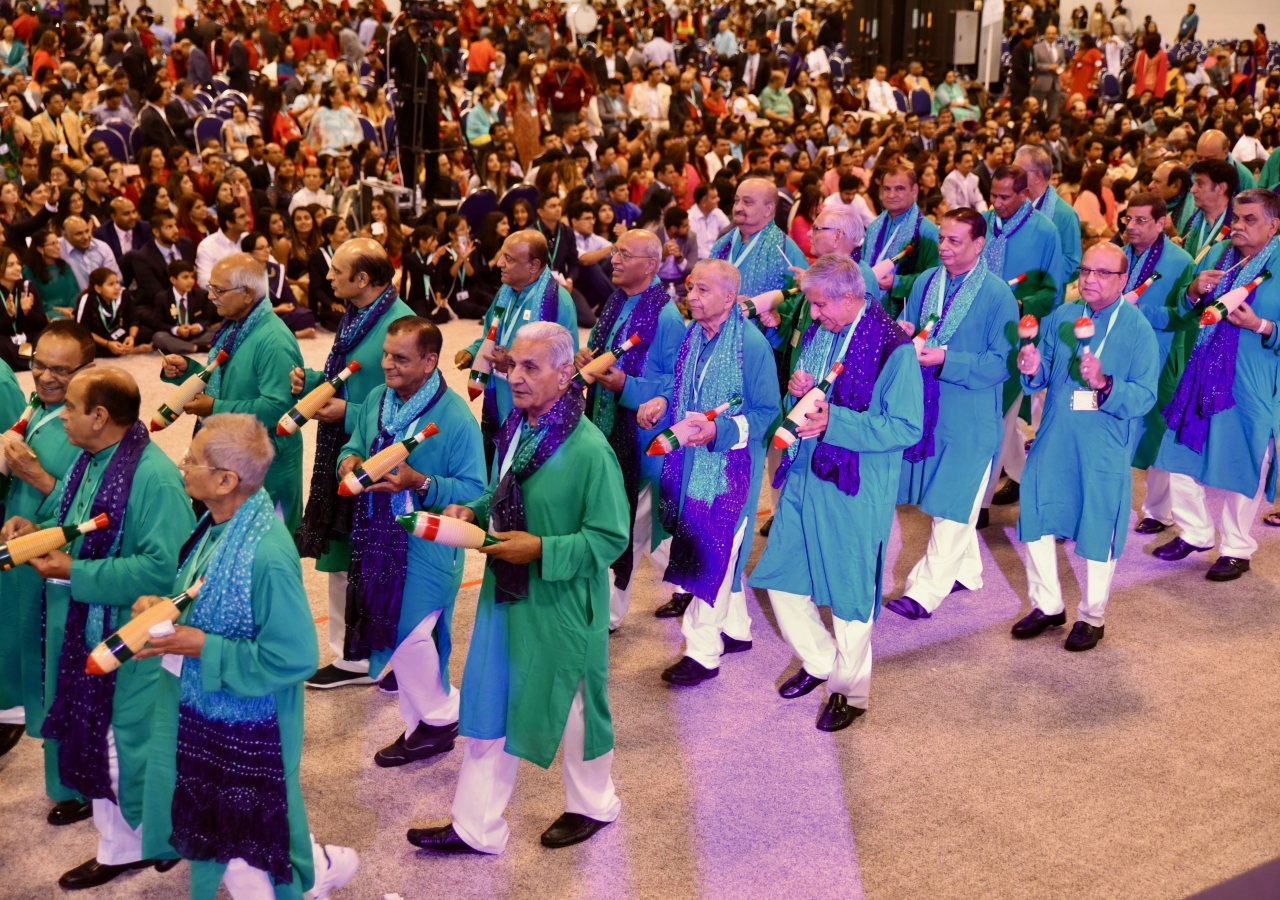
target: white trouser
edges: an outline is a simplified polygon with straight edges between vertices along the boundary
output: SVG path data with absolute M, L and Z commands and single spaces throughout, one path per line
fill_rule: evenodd
M 609 572 L 610 584 L 610 629 L 618 628 L 629 609 L 632 589 L 642 556 L 648 554 L 651 561 L 657 571 L 658 581 L 664 576 L 670 553 L 671 538 L 664 539 L 656 549 L 650 550 L 654 517 L 653 502 L 655 486 L 646 484 L 639 492 L 632 545 L 633 561 L 631 578 L 626 589 L 619 589 L 613 582 L 613 573 Z
M 1219 547 L 1219 555 L 1248 560 L 1257 549 L 1257 543 L 1250 534 L 1259 507 L 1265 495 L 1271 446 L 1264 452 L 1258 489 L 1252 497 L 1228 491 L 1224 499 L 1220 526 L 1221 540 Z M 1172 501 L 1172 518 L 1180 528 L 1182 540 L 1196 547 L 1212 547 L 1214 543 L 1214 525 L 1208 510 L 1203 486 L 1190 476 L 1170 472 L 1169 484 Z
M 1027 559 L 1026 566 L 1030 599 L 1034 607 L 1047 615 L 1057 615 L 1065 610 L 1058 573 L 1057 546 L 1054 535 L 1046 535 L 1027 544 Z M 1117 560 L 1113 558 L 1105 563 L 1087 559 L 1087 583 L 1077 610 L 1077 618 L 1091 625 L 1102 626 L 1104 613 L 1108 602 Z
M 967 523 L 959 523 L 940 517 L 933 517 L 931 535 L 925 555 L 912 569 L 907 580 L 904 595 L 914 600 L 928 611 L 933 612 L 949 594 L 956 580 L 970 590 L 979 590 L 983 585 L 981 556 L 977 538 L 976 525 L 991 468 L 989 464 L 977 491 Z
M 25 724 L 25 707 L 20 705 L 4 710 L 0 710 L 0 724 L 7 724 L 12 725 Z
M 873 622 L 846 621 L 832 614 L 834 637 L 826 631 L 817 607 L 809 596 L 769 589 L 768 593 L 781 634 L 812 677 L 827 679 L 827 692 L 843 694 L 850 705 L 865 709 L 868 705 L 872 665 L 871 632 Z
M 718 591 L 714 606 L 699 598 L 695 598 L 686 609 L 682 621 L 682 632 L 686 642 L 685 655 L 706 668 L 717 669 L 723 649 L 722 633 L 739 640 L 750 640 L 751 620 L 746 607 L 744 592 L 733 590 L 737 560 L 743 544 L 746 528 L 754 517 L 748 516 L 736 532 L 725 576 Z
M 519 758 L 505 753 L 505 739 L 484 740 L 467 738 L 452 810 L 454 831 L 473 849 L 492 854 L 502 854 L 509 837 L 509 827 L 503 815 L 515 787 Z M 563 772 L 565 792 L 565 811 L 604 822 L 616 821 L 622 805 L 616 795 L 611 776 L 612 750 L 590 761 L 584 761 L 585 721 L 582 683 L 580 683 L 571 704 L 563 736 Z
M 223 883 L 233 900 L 275 900 L 276 895 L 270 875 L 266 871 L 254 867 L 241 858 L 233 858 L 229 862 L 223 876 Z M 311 838 L 316 882 L 319 881 L 328 864 L 323 848 Z
M 434 726 L 448 725 L 458 722 L 460 693 L 456 688 L 447 691 L 440 674 L 440 659 L 432 632 L 444 610 L 436 610 L 426 617 L 395 650 L 389 662 L 391 668 L 396 674 L 399 710 L 404 722 L 406 735 L 411 735 L 421 722 Z
M 96 858 L 99 863 L 106 865 L 120 865 L 142 860 L 142 823 L 135 829 L 130 827 L 123 815 L 118 804 L 104 799 L 94 799 L 92 803 L 94 824 L 100 835 Z M 113 727 L 108 729 L 107 740 L 109 774 L 112 790 L 119 798 L 119 763 Z
M 1004 428 L 1000 454 L 993 472 L 993 477 L 989 478 L 982 504 L 982 508 L 989 508 L 998 485 L 1001 467 L 1012 482 L 1020 483 L 1026 460 L 1025 438 L 1019 426 L 1018 412 L 1021 406 L 1021 396 L 1004 416 Z
M 358 672 L 368 672 L 369 660 L 350 661 L 344 660 L 345 622 L 345 611 L 347 599 L 348 577 L 347 572 L 331 572 L 329 576 L 329 611 L 328 616 L 329 646 L 335 657 L 332 664 L 336 667 L 345 671 Z
M 1146 494 L 1141 508 L 1143 518 L 1153 519 L 1167 526 L 1174 525 L 1173 510 L 1173 505 L 1169 472 L 1151 466 L 1146 472 Z

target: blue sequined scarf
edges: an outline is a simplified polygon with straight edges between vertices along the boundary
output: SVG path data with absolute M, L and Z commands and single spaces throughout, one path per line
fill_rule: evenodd
M 789 275 L 790 263 L 785 255 L 786 235 L 771 221 L 744 245 L 739 229 L 735 228 L 718 240 L 711 250 L 711 257 L 728 261 L 739 270 L 741 278 L 740 293 L 753 296 L 772 290 L 782 290 Z
M 534 310 L 530 304 L 536 299 L 540 299 L 537 309 L 538 321 L 558 322 L 559 298 L 559 287 L 549 267 L 544 269 L 538 280 L 525 290 L 523 301 L 519 299 L 519 293 L 506 284 L 502 285 L 493 303 L 494 311 L 503 311 L 499 334 L 496 341 L 497 345 L 509 348 L 519 327 L 533 321 Z M 500 425 L 495 389 L 500 377 L 495 373 L 487 383 L 482 402 L 481 429 L 486 445 L 492 445 Z M 521 315 L 522 310 L 528 317 Z
M 1126 293 L 1133 290 L 1144 283 L 1156 269 L 1164 250 L 1167 239 L 1162 233 L 1157 240 L 1143 253 L 1135 258 L 1134 250 L 1131 244 L 1124 247 L 1124 252 L 1129 261 L 1129 273 L 1125 289 Z
M 998 277 L 1005 278 L 1005 266 L 1008 244 L 1019 230 L 1031 217 L 1035 211 L 1029 201 L 1025 201 L 1022 205 L 1008 221 L 1003 223 L 993 209 L 988 218 L 988 235 L 982 255 L 990 271 L 996 273 Z
M 879 215 L 868 228 L 863 244 L 854 251 L 854 259 L 862 261 L 862 250 L 870 250 L 866 260 L 869 266 L 873 266 L 885 259 L 891 259 L 909 245 L 918 249 L 922 215 L 918 205 L 914 204 L 896 228 L 890 229 L 890 215 L 887 210 Z
M 233 357 L 244 342 L 261 323 L 275 314 L 269 299 L 264 298 L 242 319 L 224 326 L 211 346 L 207 359 L 207 364 L 211 365 L 220 351 L 225 350 Z M 220 397 L 221 384 L 226 365 L 218 367 L 211 376 L 205 391 L 208 396 L 216 400 Z
M 88 653 L 120 624 L 114 615 L 115 607 L 77 602 L 73 595 L 68 609 L 64 638 L 58 665 L 55 698 L 41 731 L 45 738 L 59 741 L 58 770 L 60 780 L 84 797 L 118 802 L 110 782 L 107 736 L 111 723 L 117 671 L 104 676 L 86 674 Z M 107 465 L 89 511 L 89 518 L 105 512 L 110 518 L 110 527 L 86 534 L 77 558 L 83 560 L 102 560 L 117 552 L 134 478 L 142 453 L 150 443 L 148 428 L 141 422 L 135 422 L 122 438 Z M 57 522 L 67 525 L 66 518 L 89 464 L 90 453 L 82 452 L 67 475 Z

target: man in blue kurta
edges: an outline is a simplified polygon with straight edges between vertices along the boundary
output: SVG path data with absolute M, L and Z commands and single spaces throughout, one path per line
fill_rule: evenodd
M 302 520 L 302 435 L 298 432 L 284 437 L 275 433 L 278 421 L 294 404 L 289 373 L 303 361 L 296 338 L 274 312 L 267 294 L 265 270 L 251 255 L 240 253 L 225 257 L 214 263 L 208 293 L 219 313 L 227 319 L 210 348 L 207 363 L 211 363 L 221 350 L 230 353 L 230 359 L 213 372 L 205 390 L 184 406 L 184 413 L 200 417 L 223 412 L 242 412 L 255 414 L 271 434 L 277 453 L 263 488 L 280 507 L 290 532 L 295 533 Z M 165 355 L 162 380 L 177 384 L 205 369 L 205 365 L 181 355 Z
M 1082 252 L 1080 219 L 1073 207 L 1058 195 L 1051 182 L 1053 171 L 1052 159 L 1042 147 L 1024 144 L 1015 154 L 1015 164 L 1026 172 L 1028 183 L 1028 200 L 1036 210 L 1050 219 L 1058 232 L 1062 257 L 1062 271 L 1059 276 L 1059 283 L 1065 292 L 1065 286 L 1076 280 Z
M 1227 490 L 1220 526 L 1219 557 L 1206 574 L 1210 581 L 1234 580 L 1246 572 L 1257 544 L 1250 534 L 1261 499 L 1275 499 L 1275 443 L 1280 411 L 1280 337 L 1275 320 L 1280 319 L 1280 279 L 1265 275 L 1280 263 L 1280 197 L 1264 189 L 1252 189 L 1235 197 L 1230 240 L 1210 251 L 1199 266 L 1182 303 L 1188 312 L 1219 300 L 1234 288 L 1251 288 L 1246 300 L 1220 323 L 1202 327 L 1173 399 L 1163 413 L 1169 424 L 1154 465 L 1169 472 L 1173 517 L 1182 535 L 1153 552 L 1157 558 L 1172 561 L 1213 548 L 1214 524 L 1205 505 L 1204 486 Z
M 918 443 L 922 435 L 923 393 L 921 369 L 912 344 L 879 304 L 867 298 L 859 267 L 848 256 L 822 256 L 805 275 L 805 292 L 814 324 L 807 328 L 799 361 L 789 383 L 789 409 L 839 362 L 845 364 L 828 395 L 799 423 L 798 438 L 786 451 L 776 479 L 783 487 L 768 544 L 750 579 L 752 587 L 766 588 L 781 632 L 803 665 L 781 686 L 780 695 L 789 699 L 804 696 L 826 680 L 830 697 L 816 725 L 827 732 L 845 728 L 867 708 L 871 669 L 870 632 L 879 610 L 886 545 L 889 541 L 904 450 Z M 835 639 L 824 628 L 817 605 L 830 607 Z
M 544 847 L 561 848 L 585 841 L 617 818 L 621 807 L 610 776 L 614 738 L 608 699 L 608 568 L 630 544 L 628 504 L 617 460 L 599 429 L 583 416 L 582 392 L 573 385 L 575 349 L 570 333 L 557 323 L 537 322 L 521 327 L 507 354 L 514 409 L 497 434 L 497 455 L 486 494 L 468 506 L 446 506 L 444 513 L 484 526 L 500 542 L 480 550 L 489 556 L 463 678 L 460 731 L 467 739 L 449 825 L 408 831 L 408 841 L 424 849 L 456 853 L 502 853 L 510 834 L 503 813 L 514 789 L 519 758 L 548 769 L 562 742 L 566 811 L 540 838 Z
M 1232 141 L 1225 133 L 1217 129 L 1208 129 L 1199 136 L 1196 146 L 1197 161 L 1220 161 L 1232 166 L 1238 174 L 1238 190 L 1242 191 L 1252 189 L 1259 186 L 1251 170 L 1232 155 Z
M 464 550 L 409 537 L 395 518 L 418 510 L 470 502 L 481 496 L 485 486 L 480 430 L 465 400 L 446 386 L 437 365 L 443 338 L 430 320 L 412 316 L 394 320 L 386 331 L 380 368 L 386 382 L 352 410 L 352 436 L 338 453 L 337 476 L 342 479 L 367 458 L 435 423 L 440 432 L 417 446 L 403 464 L 356 497 L 351 536 L 352 559 L 345 656 L 370 662 L 370 671 L 379 672 L 389 663 L 396 676 L 399 706 L 406 732 L 374 755 L 376 764 L 385 767 L 398 766 L 451 749 L 457 732 L 459 694 L 448 681 L 453 603 L 462 582 Z
M 130 660 L 109 676 L 86 673 L 89 650 L 130 618 L 132 603 L 139 595 L 160 593 L 169 587 L 182 541 L 195 522 L 176 467 L 150 439 L 146 426 L 137 419 L 141 398 L 135 381 L 122 370 L 110 368 L 80 372 L 70 382 L 60 414 L 68 440 L 83 451 L 38 512 L 43 526 L 84 523 L 105 512 L 110 524 L 76 539 L 67 550 L 58 550 L 29 563 L 45 581 L 47 608 L 66 610 L 61 620 L 47 619 L 44 680 L 49 709 L 41 733 L 56 749 L 58 774 L 65 787 L 93 801 L 93 818 L 100 837 L 96 856 L 63 874 L 58 883 L 67 890 L 100 886 L 129 870 L 152 866 L 157 860 L 144 858 L 141 845 L 142 793 L 159 661 Z M 6 537 L 36 529 L 30 521 L 14 518 L 5 525 Z
M 0 629 L 0 756 L 4 755 L 18 743 L 25 729 L 25 718 L 22 705 L 21 655 L 20 630 L 17 626 L 17 605 L 13 604 L 10 613 L 11 626 Z M 0 429 L 8 429 L 20 419 L 27 404 L 13 371 L 6 362 L 0 359 Z M 11 474 L 2 474 L 0 478 L 0 522 L 6 518 L 5 509 Z M 4 455 L 7 440 L 0 436 L 0 456 Z
M 295 539 L 301 556 L 316 558 L 316 570 L 328 573 L 328 644 L 336 659 L 312 675 L 306 682 L 314 689 L 371 683 L 368 660 L 348 660 L 344 655 L 348 577 L 351 555 L 348 539 L 351 528 L 352 501 L 338 495 L 335 471 L 338 451 L 353 433 L 355 412 L 370 393 L 383 385 L 381 363 L 387 327 L 394 321 L 413 314 L 393 286 L 394 270 L 385 249 L 371 238 L 356 238 L 345 242 L 334 252 L 328 276 L 335 297 L 347 305 L 323 371 L 295 367 L 291 373 L 291 388 L 295 399 L 317 387 L 321 382 L 333 378 L 353 361 L 361 366 L 314 416 L 318 423 L 312 479 L 305 511 Z
M 1161 197 L 1166 202 L 1167 214 L 1166 234 L 1172 239 L 1180 239 L 1196 209 L 1193 196 L 1190 191 L 1193 181 L 1189 170 L 1178 162 L 1172 160 L 1161 163 L 1152 173 L 1149 190 Z
M 1193 274 L 1192 260 L 1188 254 L 1169 239 L 1165 232 L 1169 220 L 1166 202 L 1157 193 L 1142 193 L 1131 198 L 1127 211 L 1125 256 L 1129 259 L 1124 298 L 1135 304 L 1151 325 L 1158 342 L 1160 373 L 1156 403 L 1144 418 L 1143 429 L 1132 462 L 1133 468 L 1146 470 L 1146 493 L 1142 507 L 1142 517 L 1134 531 L 1143 534 L 1159 533 L 1173 524 L 1168 473 L 1152 465 L 1167 426 L 1163 414 L 1183 373 L 1196 333 L 1196 318 L 1179 307 Z
M 304 678 L 317 667 L 318 650 L 297 549 L 262 485 L 275 451 L 266 428 L 250 414 L 221 414 L 209 417 L 184 456 L 181 467 L 186 492 L 208 509 L 184 543 L 168 595 L 178 596 L 199 582 L 199 594 L 177 621 L 152 628 L 150 644 L 134 657 L 139 660 L 164 654 L 155 694 L 143 805 L 143 851 L 150 858 L 190 860 L 190 896 L 195 900 L 213 900 L 222 882 L 233 898 L 315 899 L 347 884 L 359 865 L 354 849 L 335 846 L 320 847 L 311 837 L 300 784 L 304 720 Z M 134 602 L 135 616 L 164 599 L 149 594 Z
M 587 347 L 579 351 L 574 362 L 581 368 L 598 354 L 617 348 L 634 335 L 641 339 L 587 389 L 586 414 L 608 438 L 622 470 L 632 517 L 632 545 L 613 565 L 610 610 L 610 630 L 617 630 L 629 609 L 633 576 L 643 554 L 648 554 L 661 581 L 669 557 L 670 539 L 662 528 L 657 512 L 662 458 L 645 452 L 658 432 L 668 424 L 665 417 L 651 428 L 643 428 L 636 422 L 636 409 L 645 400 L 670 393 L 676 356 L 686 333 L 685 321 L 656 273 L 662 259 L 662 244 L 653 233 L 635 228 L 618 238 L 612 257 L 612 282 L 616 286 L 591 333 Z M 681 592 L 658 610 L 659 617 L 682 614 L 691 596 Z
M 1221 160 L 1202 160 L 1192 165 L 1190 170 L 1192 179 L 1191 194 L 1196 208 L 1180 235 L 1181 244 L 1196 265 L 1200 265 L 1211 249 L 1226 243 L 1232 218 L 1232 199 L 1238 192 L 1239 177 L 1233 166 Z
M 549 247 L 545 237 L 537 230 L 527 229 L 509 234 L 499 251 L 496 264 L 501 273 L 502 286 L 485 316 L 480 337 L 469 346 L 456 354 L 455 363 L 460 370 L 472 366 L 494 321 L 499 320 L 495 344 L 490 354 L 492 369 L 483 394 L 481 426 L 485 441 L 485 458 L 487 466 L 492 464 L 496 431 L 514 407 L 510 387 L 507 382 L 507 349 L 519 328 L 532 322 L 547 321 L 560 323 L 570 333 L 576 351 L 578 346 L 577 313 L 572 296 L 555 278 L 550 268 Z
M 916 280 L 900 324 L 908 335 L 915 335 L 926 323 L 933 322 L 927 340 L 913 342 L 922 370 L 925 409 L 922 439 L 905 451 L 897 503 L 914 504 L 933 517 L 931 537 L 924 557 L 910 571 L 903 596 L 888 603 L 886 608 L 909 619 L 928 618 L 954 589 L 976 590 L 982 587 L 982 563 L 975 530 L 981 502 L 1002 434 L 1001 396 L 1008 373 L 1010 334 L 1018 318 L 1017 302 L 1005 281 L 988 270 L 981 256 L 987 228 L 983 217 L 969 208 L 948 211 L 940 224 L 939 254 L 943 264 Z
M 866 238 L 854 257 L 870 265 L 876 280 L 867 286 L 893 317 L 901 311 L 919 275 L 937 265 L 939 227 L 924 216 L 917 204 L 919 191 L 915 169 L 909 166 L 897 165 L 885 172 L 880 189 L 880 198 L 884 211 L 867 227 Z
M 992 208 L 986 213 L 987 235 L 983 256 L 988 269 L 1011 286 L 1018 303 L 1020 316 L 1029 314 L 1043 320 L 1062 300 L 1065 287 L 1061 279 L 1065 269 L 1057 228 L 1051 220 L 1031 206 L 1026 172 L 1018 166 L 1002 165 L 993 174 L 990 192 Z M 992 504 L 1017 503 L 1022 472 L 1026 461 L 1025 441 L 1018 426 L 1019 418 L 1031 421 L 1030 403 L 1023 401 L 1016 379 L 1006 381 L 1003 394 L 1004 428 L 999 456 L 993 466 L 982 505 L 985 511 Z M 997 493 L 996 489 L 1002 469 L 1008 480 L 1006 486 Z M 1015 371 L 1014 356 L 1010 353 L 1009 372 Z M 1016 325 L 1009 335 L 1011 342 L 1016 335 Z M 980 512 L 979 527 L 985 524 Z
M 4 452 L 11 471 L 5 515 L 37 521 L 43 504 L 81 452 L 67 440 L 60 415 L 69 382 L 75 373 L 94 364 L 95 346 L 88 331 L 69 318 L 52 322 L 41 334 L 32 358 L 32 376 L 39 405 L 28 422 L 25 437 L 9 436 Z M 55 592 L 46 599 L 43 581 L 32 566 L 20 566 L 0 573 L 0 601 L 7 619 L 5 630 L 15 637 L 21 669 L 21 698 L 27 734 L 39 741 L 47 708 L 45 677 L 45 646 L 46 620 L 59 635 L 67 612 L 64 593 Z M 44 743 L 45 791 L 55 804 L 48 814 L 49 824 L 64 826 L 92 816 L 92 804 L 62 783 L 58 776 L 56 744 Z
M 1116 562 L 1124 550 L 1132 500 L 1131 462 L 1144 415 L 1154 406 L 1159 372 L 1159 348 L 1150 323 L 1134 306 L 1122 299 L 1129 261 L 1118 246 L 1106 242 L 1090 248 L 1083 257 L 1079 279 L 1082 301 L 1061 306 L 1041 322 L 1041 343 L 1024 346 L 1017 356 L 1022 391 L 1047 390 L 1043 421 L 1027 461 L 1017 534 L 1025 544 L 1028 588 L 1033 610 L 1011 628 L 1014 638 L 1031 638 L 1066 622 L 1055 538 L 1074 540 L 1076 554 L 1087 559 L 1087 581 L 1065 649 L 1078 652 L 1092 649 L 1104 635 L 1104 618 Z M 1077 320 L 1086 320 L 1093 328 L 1093 337 L 1076 338 Z
M 674 536 L 664 581 L 694 595 L 683 615 L 684 656 L 661 674 L 667 682 L 690 687 L 718 675 L 721 655 L 751 649 L 751 635 L 742 575 L 750 549 L 749 535 L 757 511 L 765 460 L 764 436 L 779 412 L 779 392 L 772 350 L 759 330 L 749 325 L 737 300 L 740 286 L 737 269 L 723 260 L 702 260 L 691 271 L 687 300 L 693 319 L 677 355 L 671 392 L 643 402 L 637 417 L 642 427 L 652 427 L 667 413 L 674 423 L 690 418 L 697 426 L 689 439 L 664 457 L 661 481 L 661 514 L 664 527 Z M 703 413 L 728 403 L 730 408 L 712 421 Z

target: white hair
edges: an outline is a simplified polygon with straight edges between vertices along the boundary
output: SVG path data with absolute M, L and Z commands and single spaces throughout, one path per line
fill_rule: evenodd
M 1047 180 L 1052 176 L 1052 160 L 1049 154 L 1042 148 L 1031 145 L 1024 145 L 1015 152 L 1015 162 L 1026 171 L 1035 171 Z
M 832 225 L 849 244 L 852 249 L 862 246 L 865 236 L 865 227 L 860 217 L 852 207 L 841 204 L 828 206 L 822 206 L 818 216 L 831 220 Z
M 834 253 L 822 256 L 811 265 L 804 275 L 803 283 L 805 292 L 817 290 L 828 300 L 837 300 L 850 292 L 859 299 L 865 296 L 866 287 L 858 263 L 848 256 Z
M 232 471 L 239 477 L 243 491 L 252 492 L 261 487 L 274 458 L 275 448 L 265 428 L 254 415 L 243 413 L 223 413 L 210 416 L 204 420 L 201 432 L 207 435 L 204 450 L 208 464 L 216 468 Z
M 550 353 L 550 363 L 556 368 L 573 363 L 574 357 L 573 341 L 567 329 L 556 322 L 538 321 L 523 325 L 516 333 L 516 339 L 543 343 L 548 346 Z
M 255 302 L 260 300 L 267 294 L 267 283 L 265 267 L 248 253 L 237 253 L 219 259 L 215 266 L 225 266 L 227 284 L 222 286 L 229 290 L 240 288 L 251 290 Z
M 737 268 L 725 260 L 715 259 L 704 259 L 697 262 L 691 271 L 704 270 L 709 270 L 722 287 L 731 290 L 735 298 L 741 285 L 741 276 Z

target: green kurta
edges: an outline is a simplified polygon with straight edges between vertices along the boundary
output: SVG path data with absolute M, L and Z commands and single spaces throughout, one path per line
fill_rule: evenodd
M 571 701 L 582 681 L 585 707 L 584 760 L 596 759 L 613 749 L 614 735 L 607 694 L 610 566 L 630 544 L 629 508 L 618 462 L 602 433 L 585 416 L 556 452 L 522 484 L 528 532 L 542 538 L 542 558 L 530 565 L 528 598 L 512 603 L 495 604 L 493 573 L 486 567 L 462 685 L 460 734 L 481 739 L 506 738 L 505 751 L 547 769 L 562 739 Z M 495 458 L 487 492 L 471 506 L 483 528 L 488 526 L 489 509 L 502 461 Z
M 1273 150 L 1260 173 L 1258 179 L 1258 186 L 1271 190 L 1280 186 L 1280 154 Z
M 22 700 L 22 689 L 19 628 L 13 627 L 11 618 L 8 627 L 0 626 L 0 711 L 21 705 Z M 0 431 L 7 429 L 22 415 L 26 405 L 24 398 L 15 376 L 8 364 L 0 360 Z M 5 521 L 9 515 L 5 512 L 10 476 L 0 476 L 0 522 Z M 6 603 L 0 610 L 0 616 L 17 606 Z M 7 586 L 0 580 L 0 586 Z M 4 588 L 0 587 L 0 596 Z
M 890 316 L 896 318 L 903 308 L 917 278 L 928 270 L 939 265 L 938 249 L 939 227 L 921 213 L 918 242 L 919 246 L 896 267 L 893 284 L 887 293 L 882 292 L 873 276 L 869 284 L 869 292 L 877 295 L 881 303 Z M 862 259 L 870 267 L 889 257 L 890 243 L 887 236 L 878 258 L 870 258 L 875 250 L 864 242 Z M 886 210 L 879 215 L 882 229 L 887 229 L 890 236 L 906 214 L 895 218 Z
M 398 319 L 416 315 L 401 299 L 397 299 L 347 357 L 344 366 L 354 360 L 360 363 L 361 369 L 350 376 L 336 396 L 347 401 L 347 413 L 343 428 L 348 435 L 354 434 L 356 410 L 370 393 L 384 385 L 384 376 L 381 367 L 382 351 L 389 325 Z M 328 550 L 316 560 L 316 570 L 324 572 L 347 572 L 350 565 L 350 548 L 346 536 L 339 539 L 331 538 Z M 307 368 L 302 396 L 314 389 L 325 379 L 322 371 Z
M 115 554 L 102 560 L 73 560 L 70 581 L 46 581 L 47 627 L 45 650 L 45 709 L 51 706 L 54 700 L 67 611 L 71 601 L 114 607 L 112 624 L 115 629 L 131 619 L 131 607 L 139 596 L 162 594 L 170 587 L 181 547 L 194 525 L 194 515 L 177 468 L 155 443 L 149 443 L 139 460 Z M 159 659 L 126 661 L 117 672 L 111 720 L 119 759 L 119 805 L 125 818 L 133 829 L 141 822 L 143 788 Z M 95 453 L 70 505 L 66 522 L 77 523 L 87 520 L 105 468 L 119 444 Z M 64 487 L 61 481 L 43 505 L 44 527 L 54 526 Z M 85 538 L 80 536 L 68 549 L 74 559 L 78 554 Z M 45 741 L 46 752 L 57 752 L 58 741 Z
M 39 286 L 42 302 L 47 318 L 51 321 L 57 318 L 64 318 L 63 314 L 55 311 L 55 307 L 74 308 L 80 289 L 73 270 L 68 264 L 61 271 L 56 263 L 47 268 L 52 279 L 48 282 L 40 281 L 29 268 L 24 267 L 22 276 Z
M 286 526 L 276 518 L 258 546 L 253 563 L 251 602 L 258 634 L 255 639 L 232 640 L 207 634 L 201 656 L 203 687 L 208 692 L 225 691 L 242 698 L 273 695 L 280 732 L 287 796 L 293 882 L 275 886 L 276 900 L 299 900 L 315 881 L 309 828 L 299 780 L 304 728 L 304 680 L 317 670 L 319 651 L 296 548 Z M 165 669 L 160 671 L 156 688 L 143 809 L 143 858 L 177 858 L 169 839 L 172 831 L 171 809 L 175 791 L 177 742 L 181 680 Z M 227 865 L 214 861 L 191 862 L 191 896 L 197 900 L 213 900 Z M 193 554 L 177 577 L 159 593 L 179 594 L 203 574 L 209 553 Z M 227 522 L 210 528 L 210 541 L 221 537 Z M 181 620 L 184 625 L 191 614 L 190 608 Z
M 275 448 L 275 458 L 268 472 L 264 487 L 273 501 L 283 510 L 284 520 L 291 534 L 297 531 L 302 516 L 302 469 L 303 441 L 300 431 L 284 438 L 276 434 L 278 420 L 292 408 L 296 400 L 292 393 L 289 371 L 304 364 L 296 338 L 278 316 L 267 316 L 246 338 L 234 355 L 223 365 L 220 397 L 214 402 L 213 413 L 248 413 L 256 416 L 267 429 Z M 187 378 L 204 370 L 205 364 L 188 357 L 189 367 L 183 375 L 175 379 L 161 378 L 168 383 L 180 384 Z

